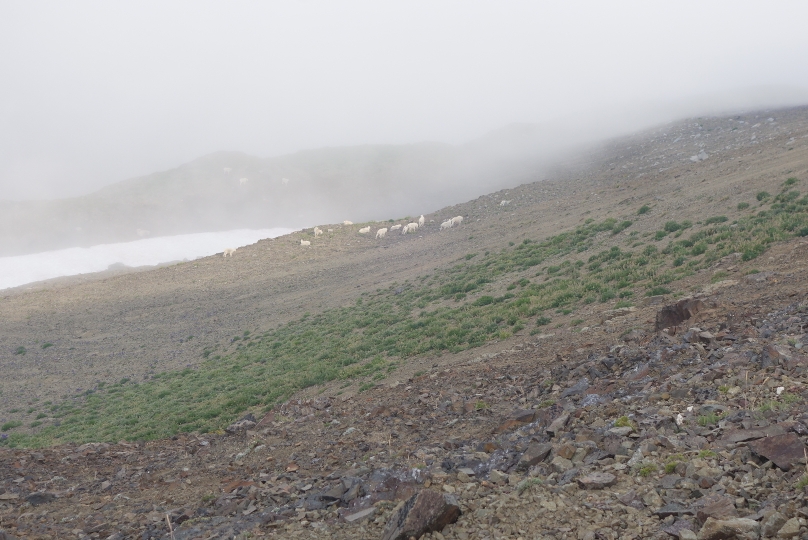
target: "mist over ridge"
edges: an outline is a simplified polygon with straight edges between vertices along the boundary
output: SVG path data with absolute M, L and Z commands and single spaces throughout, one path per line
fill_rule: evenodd
M 296 228 L 348 220 L 357 222 L 398 218 L 432 211 L 498 189 L 540 179 L 541 172 L 565 150 L 570 151 L 570 142 L 558 134 L 529 124 L 514 124 L 463 145 L 429 142 L 400 145 L 367 145 L 311 149 L 271 158 L 260 158 L 241 152 L 216 151 L 170 170 L 121 181 L 80 197 L 42 201 L 0 201 L 0 257 L 68 247 L 135 240 L 140 238 L 247 228 L 290 227 Z
M 696 119 L 671 121 L 671 115 L 697 110 L 728 114 L 726 109 L 755 102 L 761 95 L 752 92 L 733 96 L 709 96 L 665 109 L 651 104 L 640 104 L 628 110 L 610 109 L 565 117 L 554 122 L 510 124 L 461 145 L 431 142 L 324 147 L 264 158 L 237 151 L 215 151 L 177 167 L 113 183 L 86 195 L 63 199 L 22 201 L 0 201 L 0 257 L 174 235 L 242 229 L 300 228 L 329 223 L 379 221 L 427 213 L 505 188 L 538 181 L 621 136 L 662 129 Z M 803 91 L 782 89 L 778 92 L 763 92 L 775 103 L 801 102 Z M 778 108 L 757 109 L 756 114 L 777 114 Z

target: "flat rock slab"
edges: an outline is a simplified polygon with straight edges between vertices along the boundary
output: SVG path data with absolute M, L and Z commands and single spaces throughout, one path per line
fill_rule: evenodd
M 582 489 L 593 490 L 597 490 L 612 486 L 616 483 L 616 476 L 610 473 L 596 472 L 577 479 L 577 482 Z
M 531 467 L 545 460 L 549 454 L 553 447 L 548 443 L 531 443 L 521 457 L 517 465 L 517 470 L 522 471 L 527 470 Z
M 411 537 L 420 538 L 424 533 L 440 531 L 447 525 L 455 522 L 461 514 L 460 508 L 454 496 L 429 490 L 423 490 L 411 497 L 405 502 L 398 506 L 389 519 L 382 533 L 382 540 L 407 540 Z
M 55 500 L 56 496 L 52 493 L 46 492 L 36 492 L 31 494 L 26 497 L 26 501 L 33 506 L 37 506 L 43 504 L 49 503 Z
M 653 514 L 662 519 L 663 519 L 669 516 L 673 516 L 678 517 L 689 510 L 678 503 L 674 502 L 666 505 L 662 507 Z
M 661 530 L 670 535 L 674 538 L 681 537 L 680 531 L 685 530 L 692 531 L 697 528 L 690 520 L 686 519 L 677 519 L 673 524 L 661 527 Z M 695 533 L 693 533 L 693 537 L 695 537 Z
M 358 521 L 373 515 L 377 509 L 375 507 L 371 507 L 352 514 L 344 516 L 345 521 L 350 523 Z
M 557 418 L 550 424 L 546 430 L 546 433 L 552 437 L 561 431 L 566 425 L 569 419 L 569 414 L 564 413 Z
M 617 436 L 626 436 L 632 432 L 633 428 L 629 426 L 623 426 L 621 427 L 615 427 L 608 430 L 609 434 Z
M 527 410 L 519 410 L 515 411 L 502 423 L 495 429 L 495 433 L 500 433 L 514 429 L 524 425 L 529 424 L 535 421 L 537 417 L 537 410 L 529 409 Z
M 790 470 L 792 467 L 805 459 L 805 446 L 795 433 L 785 433 L 787 434 L 759 439 L 749 444 L 749 448 L 755 453 L 771 461 L 780 468 L 786 471 Z
M 776 424 L 762 428 L 758 428 L 734 430 L 727 433 L 724 436 L 721 440 L 724 443 L 733 443 L 742 442 L 786 434 L 786 430 L 781 426 Z
M 698 540 L 748 539 L 759 539 L 760 527 L 759 522 L 749 519 L 741 518 L 725 520 L 717 520 L 713 518 L 708 518 L 697 535 Z
M 683 478 L 677 474 L 668 474 L 663 477 L 660 482 L 660 486 L 664 489 L 675 489 L 683 480 Z
M 730 497 L 717 495 L 715 496 L 707 497 L 697 502 L 694 509 L 698 520 L 703 523 L 710 519 L 719 520 L 723 520 L 737 517 L 738 515 L 734 502 Z

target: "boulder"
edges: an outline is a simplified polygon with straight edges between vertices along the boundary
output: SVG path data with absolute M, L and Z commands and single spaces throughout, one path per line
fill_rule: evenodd
M 257 424 L 255 417 L 250 413 L 238 421 L 231 424 L 225 428 L 225 431 L 232 434 L 254 428 Z
M 731 539 L 758 540 L 760 531 L 760 523 L 751 519 L 739 518 L 724 520 L 719 520 L 709 517 L 700 530 L 697 536 L 698 540 L 716 540 Z
M 514 429 L 533 422 L 535 421 L 537 414 L 536 410 L 529 409 L 527 410 L 516 410 L 503 422 L 495 429 L 495 433 L 500 433 Z
M 454 496 L 429 490 L 422 490 L 394 509 L 382 533 L 382 540 L 407 540 L 411 537 L 419 538 L 426 533 L 440 531 L 447 525 L 455 522 L 460 515 L 461 511 Z
M 552 449 L 552 445 L 548 443 L 530 443 L 521 457 L 516 467 L 518 471 L 526 471 L 531 467 L 545 460 Z
M 805 459 L 805 446 L 795 433 L 790 432 L 785 434 L 762 438 L 749 443 L 749 448 L 755 453 L 771 461 L 780 468 L 787 471 Z
M 599 472 L 595 472 L 578 479 L 577 482 L 582 489 L 595 490 L 603 489 L 611 486 L 615 484 L 617 480 L 615 475 L 609 473 Z
M 695 298 L 687 298 L 681 300 L 674 304 L 663 307 L 657 314 L 655 328 L 657 331 L 674 326 L 676 326 L 696 315 L 705 308 L 705 304 L 699 299 Z
M 790 518 L 777 533 L 777 538 L 793 538 L 799 535 L 800 529 L 801 524 L 799 518 Z

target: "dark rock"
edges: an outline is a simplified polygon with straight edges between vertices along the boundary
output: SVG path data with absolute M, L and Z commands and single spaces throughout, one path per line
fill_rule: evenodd
M 599 450 L 595 450 L 586 456 L 584 460 L 584 465 L 590 465 L 595 462 L 605 458 L 609 457 L 609 453 Z
M 749 448 L 755 453 L 772 461 L 775 465 L 784 470 L 788 471 L 796 464 L 805 458 L 805 446 L 795 433 L 787 433 L 787 434 L 759 439 L 749 444 Z
M 518 462 L 516 467 L 517 471 L 526 471 L 531 467 L 545 460 L 552 449 L 552 445 L 548 443 L 530 443 Z
M 550 424 L 546 430 L 546 433 L 552 437 L 557 435 L 566 425 L 569 420 L 569 414 L 564 413 L 557 418 Z
M 257 424 L 254 416 L 250 413 L 238 421 L 231 424 L 225 428 L 225 431 L 232 434 L 254 428 Z
M 645 505 L 635 490 L 631 490 L 627 492 L 618 496 L 617 498 L 623 505 L 629 506 L 638 510 L 643 510 L 645 507 Z
M 615 484 L 617 480 L 614 474 L 599 472 L 595 472 L 578 479 L 577 482 L 582 489 L 595 490 L 603 489 L 611 486 Z
M 710 518 L 719 520 L 732 518 L 738 516 L 733 500 L 727 496 L 714 495 L 716 496 L 706 497 L 694 505 L 696 512 L 696 516 L 701 523 L 705 523 Z
M 700 299 L 690 298 L 686 298 L 674 304 L 663 307 L 657 314 L 655 328 L 657 331 L 674 326 L 676 326 L 696 315 L 706 307 Z
M 685 399 L 691 392 L 691 387 L 685 387 L 683 388 L 676 388 L 670 391 L 670 394 L 673 399 Z
M 526 410 L 519 410 L 515 411 L 502 423 L 495 429 L 495 433 L 500 433 L 514 429 L 524 425 L 532 423 L 536 419 L 537 411 L 530 409 Z
M 567 484 L 571 482 L 579 473 L 579 468 L 573 468 L 563 473 L 561 477 L 558 478 L 557 485 L 562 486 Z
M 787 518 L 778 512 L 773 512 L 763 523 L 761 532 L 764 537 L 774 537 L 787 521 Z
M 622 442 L 625 440 L 623 437 L 613 436 L 609 436 L 603 440 L 602 446 L 603 450 L 608 456 L 623 455 L 628 455 L 627 449 L 622 446 Z
M 382 533 L 382 540 L 407 540 L 411 537 L 419 538 L 427 532 L 441 531 L 446 525 L 456 522 L 461 512 L 456 500 L 453 496 L 429 490 L 423 490 L 412 497 L 398 507 L 390 517 Z
M 679 483 L 683 480 L 682 477 L 677 474 L 668 474 L 663 477 L 660 482 L 660 486 L 664 489 L 675 489 Z
M 566 398 L 570 396 L 578 395 L 583 393 L 589 388 L 590 384 L 588 378 L 584 377 L 576 383 L 576 384 L 562 392 L 561 398 Z
M 677 517 L 681 515 L 685 512 L 685 508 L 681 505 L 675 502 L 673 503 L 667 504 L 655 512 L 653 513 L 661 519 L 663 519 L 669 516 L 673 516 Z
M 705 522 L 698 534 L 698 540 L 748 539 L 758 538 L 760 528 L 760 524 L 756 521 L 748 519 L 737 519 L 719 520 L 709 517 Z
M 35 506 L 51 502 L 57 498 L 53 493 L 43 492 L 36 492 L 32 493 L 26 497 L 26 501 L 32 505 Z
M 688 530 L 693 531 L 697 528 L 693 523 L 693 522 L 687 519 L 678 519 L 671 525 L 661 527 L 661 530 L 675 538 L 679 538 L 680 536 L 679 532 L 682 530 Z
M 742 442 L 786 434 L 786 429 L 776 424 L 762 428 L 758 428 L 735 430 L 727 432 L 721 440 L 724 444 Z

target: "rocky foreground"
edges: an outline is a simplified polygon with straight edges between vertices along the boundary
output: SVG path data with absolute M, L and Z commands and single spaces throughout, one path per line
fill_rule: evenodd
M 0 448 L 0 538 L 212 539 L 217 538 L 362 538 L 383 539 L 558 538 L 581 539 L 654 538 L 808 538 L 806 442 L 808 438 L 808 298 L 805 292 L 805 270 L 749 274 L 708 286 L 704 293 L 666 307 L 653 297 L 645 307 L 604 312 L 602 326 L 564 335 L 541 334 L 512 349 L 478 357 L 462 365 L 437 365 L 409 380 L 389 383 L 355 395 L 340 395 L 335 388 L 295 399 L 259 419 L 249 415 L 220 434 L 191 435 L 144 443 L 90 444 L 34 450 Z M 803 244 L 795 240 L 791 253 L 802 253 Z

